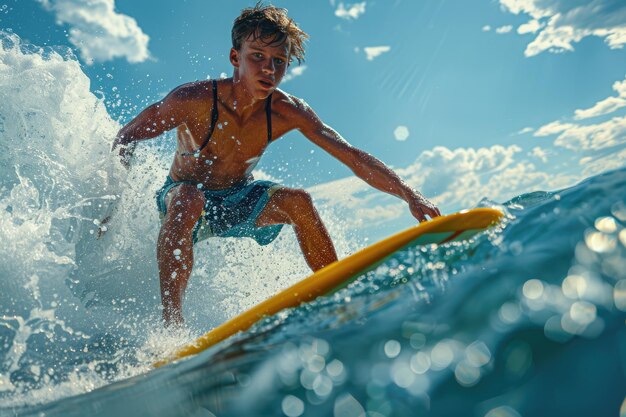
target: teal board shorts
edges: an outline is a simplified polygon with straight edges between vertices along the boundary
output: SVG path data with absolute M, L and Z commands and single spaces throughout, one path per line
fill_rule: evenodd
M 251 237 L 260 245 L 266 245 L 275 240 L 282 228 L 282 224 L 258 227 L 255 224 L 258 217 L 267 204 L 272 194 L 282 186 L 270 181 L 260 180 L 254 181 L 250 176 L 242 181 L 226 189 L 216 190 L 203 190 L 206 202 L 202 213 L 193 229 L 192 235 L 194 244 L 210 237 Z M 173 188 L 182 184 L 191 184 L 197 187 L 197 183 L 189 181 L 175 181 L 168 175 L 165 184 L 157 191 L 156 201 L 162 223 L 167 211 L 165 200 L 167 193 Z

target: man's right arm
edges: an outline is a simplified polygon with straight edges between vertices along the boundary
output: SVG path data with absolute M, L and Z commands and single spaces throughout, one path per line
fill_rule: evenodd
M 162 100 L 149 106 L 127 124 L 120 129 L 112 145 L 112 151 L 119 147 L 118 153 L 122 164 L 127 168 L 129 168 L 131 158 L 134 150 L 135 142 L 142 140 L 154 138 L 184 123 L 185 123 L 185 108 L 189 98 L 191 86 L 184 85 L 175 89 L 171 92 Z

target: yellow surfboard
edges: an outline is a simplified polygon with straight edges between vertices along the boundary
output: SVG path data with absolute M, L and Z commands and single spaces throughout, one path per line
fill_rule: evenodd
M 239 332 L 244 331 L 263 318 L 275 314 L 284 309 L 295 307 L 321 296 L 328 295 L 346 286 L 363 273 L 374 268 L 394 253 L 410 245 L 442 244 L 452 241 L 466 239 L 484 230 L 499 221 L 503 215 L 500 211 L 488 208 L 476 208 L 436 218 L 405 230 L 365 248 L 343 259 L 326 266 L 308 277 L 208 332 L 189 345 L 182 347 L 171 356 L 153 364 L 156 368 L 181 358 L 196 354 L 218 343 Z

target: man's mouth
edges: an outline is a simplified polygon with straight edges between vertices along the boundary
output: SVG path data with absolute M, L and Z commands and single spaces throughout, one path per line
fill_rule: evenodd
M 260 84 L 264 87 L 268 89 L 273 87 L 274 85 L 272 81 L 265 79 L 261 79 L 260 81 L 259 79 L 259 84 Z

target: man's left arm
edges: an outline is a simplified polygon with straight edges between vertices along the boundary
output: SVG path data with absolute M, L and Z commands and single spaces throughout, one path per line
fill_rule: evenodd
M 394 172 L 381 161 L 373 156 L 351 145 L 337 132 L 329 126 L 323 123 L 308 105 L 300 105 L 299 110 L 299 129 L 307 138 L 346 165 L 360 178 L 376 189 L 386 192 L 404 200 L 409 204 L 410 210 L 414 217 L 420 221 L 426 221 L 426 214 L 432 218 L 441 215 L 439 209 L 419 192 L 413 189 L 407 184 Z

